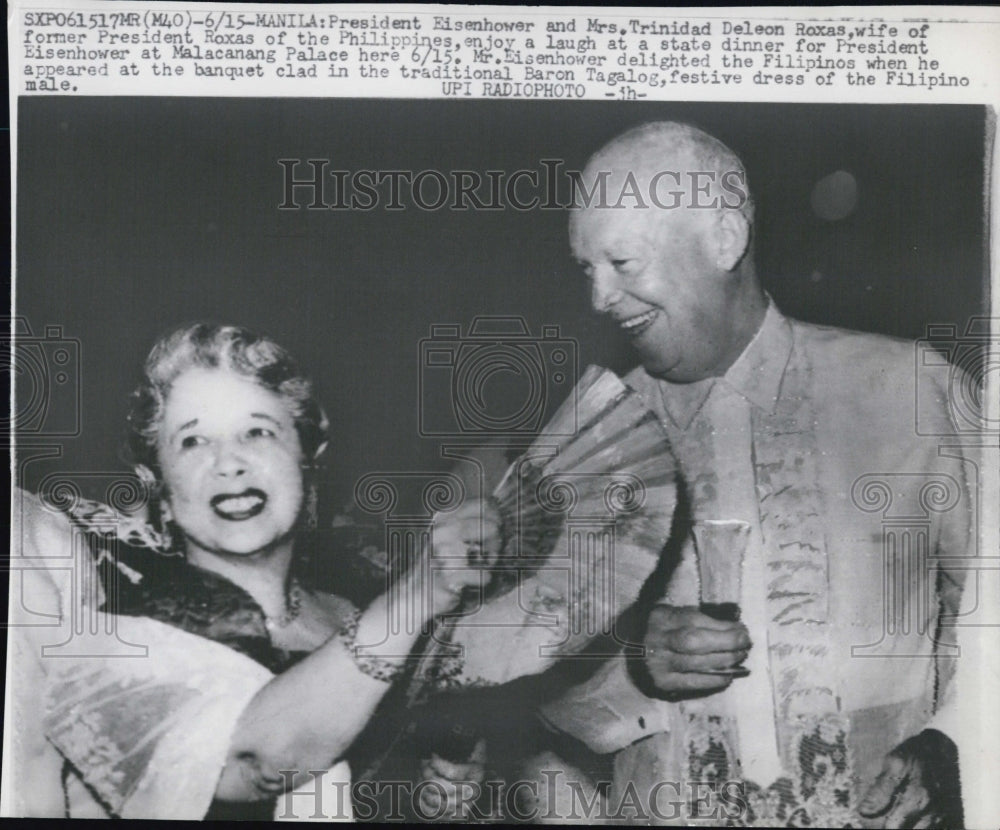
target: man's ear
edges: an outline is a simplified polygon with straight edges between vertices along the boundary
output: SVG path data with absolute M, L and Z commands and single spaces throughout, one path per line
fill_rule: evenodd
M 716 247 L 716 264 L 722 271 L 733 271 L 741 261 L 748 250 L 751 237 L 751 228 L 750 223 L 744 214 L 737 210 L 723 208 L 717 213 L 715 231 Z

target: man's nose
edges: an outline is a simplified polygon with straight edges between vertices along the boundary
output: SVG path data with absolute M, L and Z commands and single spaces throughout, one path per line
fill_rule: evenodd
M 617 275 L 610 269 L 595 269 L 592 277 L 591 292 L 592 307 L 599 313 L 606 313 L 617 303 L 621 300 L 623 293 L 617 283 Z

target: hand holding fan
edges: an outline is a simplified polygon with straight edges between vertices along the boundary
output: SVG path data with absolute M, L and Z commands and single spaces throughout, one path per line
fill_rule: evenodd
M 461 647 L 461 661 L 442 672 L 454 683 L 498 683 L 543 671 L 558 658 L 582 651 L 596 635 L 612 633 L 615 618 L 635 601 L 645 580 L 654 570 L 668 535 L 676 500 L 676 465 L 663 428 L 638 396 L 611 371 L 591 365 L 569 397 L 525 453 L 512 464 L 493 493 L 503 521 L 505 548 L 487 595 L 467 603 L 462 616 L 452 620 L 436 639 Z

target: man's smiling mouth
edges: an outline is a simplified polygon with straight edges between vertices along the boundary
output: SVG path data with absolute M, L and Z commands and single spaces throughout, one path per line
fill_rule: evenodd
M 265 507 L 267 500 L 267 494 L 257 488 L 248 488 L 247 490 L 234 494 L 220 494 L 212 498 L 210 504 L 215 513 L 222 518 L 231 521 L 242 521 L 258 515 Z
M 636 337 L 649 328 L 657 317 L 659 312 L 656 308 L 638 315 L 619 321 L 619 325 L 623 330 L 627 334 L 631 337 Z

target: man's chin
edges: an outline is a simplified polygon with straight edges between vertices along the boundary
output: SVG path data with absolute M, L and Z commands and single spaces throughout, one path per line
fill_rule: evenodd
M 673 383 L 683 383 L 690 382 L 691 379 L 685 378 L 683 372 L 676 364 L 663 360 L 660 356 L 654 355 L 648 356 L 640 351 L 640 360 L 646 372 L 652 376 Z
M 695 371 L 687 367 L 679 365 L 676 361 L 672 362 L 664 361 L 660 355 L 648 355 L 640 350 L 639 355 L 643 367 L 648 374 L 659 379 L 676 384 L 684 384 L 695 383 L 712 377 L 713 373 Z
M 646 346 L 641 340 L 631 343 L 643 367 L 648 374 L 666 379 L 675 367 L 677 362 L 669 360 L 660 350 L 653 348 L 651 344 Z

